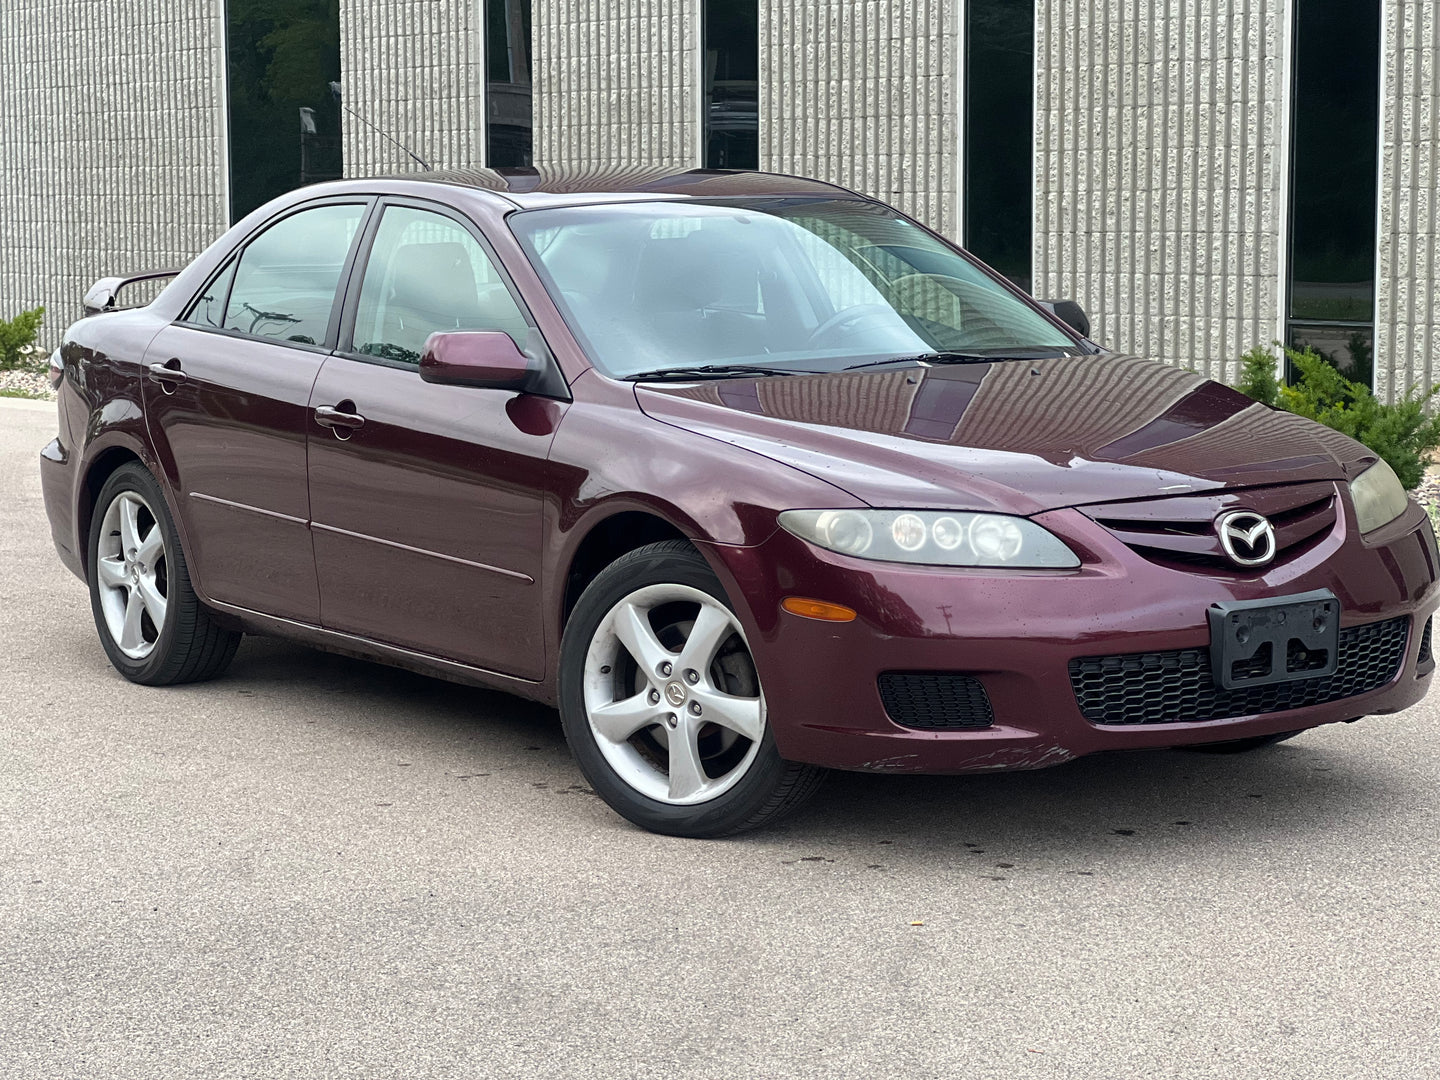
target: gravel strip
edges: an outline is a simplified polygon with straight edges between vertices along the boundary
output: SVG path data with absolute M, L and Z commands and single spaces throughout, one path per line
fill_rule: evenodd
M 42 374 L 16 370 L 0 372 L 0 390 L 16 390 L 25 392 L 45 400 L 54 400 L 56 395 L 49 385 L 47 377 Z

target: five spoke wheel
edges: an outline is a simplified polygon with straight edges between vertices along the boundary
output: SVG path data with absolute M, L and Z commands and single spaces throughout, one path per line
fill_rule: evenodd
M 137 491 L 125 491 L 115 496 L 104 513 L 96 553 L 96 568 L 100 589 L 100 604 L 107 629 L 119 650 L 132 660 L 143 660 L 152 652 L 164 628 L 167 616 L 169 587 L 164 533 L 153 509 Z
M 770 823 L 801 804 L 818 786 L 824 770 L 784 760 L 777 749 L 756 663 L 741 622 L 707 560 L 688 541 L 668 540 L 642 546 L 615 559 L 589 582 L 567 620 L 560 657 L 560 710 L 566 734 L 579 766 L 600 797 L 628 820 L 652 831 L 687 837 L 721 837 Z
M 674 805 L 690 805 L 718 797 L 744 776 L 755 757 L 765 730 L 765 707 L 749 651 L 735 616 L 707 592 L 681 584 L 657 584 L 635 590 L 613 606 L 594 633 L 585 661 L 584 696 L 590 726 L 605 759 L 628 784 L 648 797 Z
M 242 635 L 238 629 L 221 626 L 203 605 L 192 586 L 184 550 L 158 481 L 141 463 L 132 461 L 117 468 L 102 484 L 90 523 L 87 561 L 92 610 L 103 648 L 114 667 L 129 680 L 146 685 L 168 685 L 209 679 L 221 673 L 233 657 Z

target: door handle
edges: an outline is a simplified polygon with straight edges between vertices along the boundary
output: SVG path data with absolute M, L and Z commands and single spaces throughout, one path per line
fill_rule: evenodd
M 354 404 L 348 400 L 340 402 L 337 406 L 321 406 L 314 409 L 314 417 L 317 423 L 332 430 L 337 437 L 344 439 L 364 424 L 365 420 L 363 416 L 353 412 Z
M 176 391 L 173 385 L 187 380 L 187 374 L 179 367 L 180 362 L 177 358 L 164 363 L 155 362 L 148 365 L 148 371 L 151 377 L 160 382 L 162 391 L 167 394 L 172 394 Z

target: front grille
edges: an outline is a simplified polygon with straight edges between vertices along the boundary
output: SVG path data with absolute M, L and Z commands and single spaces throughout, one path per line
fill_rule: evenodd
M 887 714 L 898 725 L 921 730 L 980 729 L 993 725 L 993 709 L 982 683 L 973 676 L 952 673 L 886 672 L 879 675 L 878 688 Z
M 1341 630 L 1335 675 L 1224 691 L 1213 682 L 1209 648 L 1071 659 L 1069 667 L 1071 681 L 1081 713 L 1094 724 L 1129 725 L 1196 722 L 1282 711 L 1339 700 L 1383 687 L 1395 678 L 1404 659 L 1410 618 L 1403 617 Z
M 1178 496 L 1135 502 L 1086 507 L 1081 510 L 1126 545 L 1151 562 L 1182 570 L 1234 575 L 1238 568 L 1222 551 L 1214 520 L 1225 510 L 1243 508 L 1264 514 L 1276 531 L 1276 563 L 1304 554 L 1330 534 L 1338 518 L 1335 487 L 1326 482 L 1244 490 L 1237 493 L 1208 496 Z

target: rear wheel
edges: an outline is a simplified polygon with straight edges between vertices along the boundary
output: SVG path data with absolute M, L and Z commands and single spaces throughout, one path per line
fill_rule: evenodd
M 148 685 L 165 685 L 209 679 L 221 673 L 232 659 L 242 634 L 217 627 L 194 593 L 179 538 L 156 480 L 140 464 L 131 462 L 112 473 L 100 492 L 89 538 L 89 580 L 93 614 L 103 646 L 112 664 L 129 680 Z
M 1303 729 L 1295 731 L 1286 732 L 1216 743 L 1190 745 L 1178 748 L 1193 752 L 1216 754 L 1232 754 L 1248 752 L 1289 740 L 1303 733 Z
M 759 678 L 747 641 L 715 575 L 693 547 L 681 541 L 664 541 L 627 554 L 599 574 L 582 595 L 567 626 L 562 647 L 560 685 L 562 722 L 579 766 L 598 794 L 623 817 L 654 832 L 691 837 L 717 837 L 765 825 L 798 806 L 818 786 L 823 770 L 782 760 L 775 748 Z

